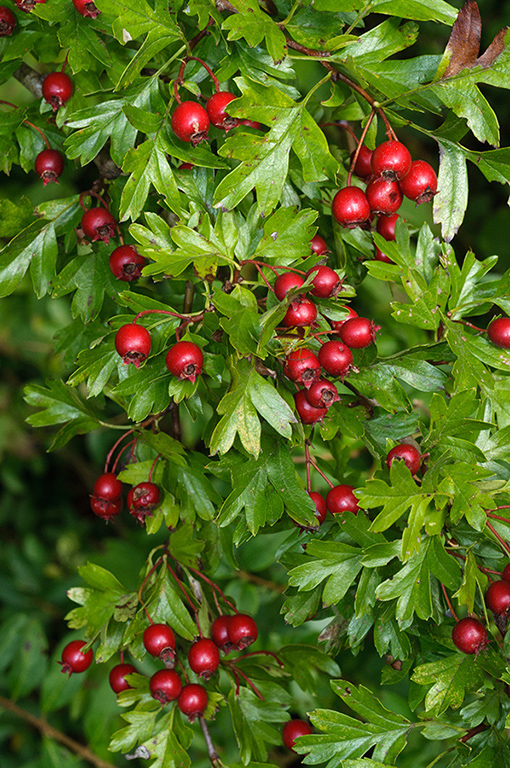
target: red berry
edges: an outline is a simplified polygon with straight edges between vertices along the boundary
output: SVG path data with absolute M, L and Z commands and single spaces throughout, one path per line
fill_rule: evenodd
M 8 8 L 4 6 L 0 6 L 0 37 L 7 36 L 11 35 L 16 25 L 16 18 L 12 11 Z
M 386 463 L 389 469 L 390 468 L 394 460 L 403 460 L 413 476 L 420 470 L 421 463 L 421 455 L 417 449 L 413 445 L 404 443 L 398 445 L 389 451 L 386 458 Z
M 82 217 L 81 223 L 81 227 L 86 237 L 92 241 L 101 240 L 108 244 L 110 237 L 115 237 L 116 222 L 109 210 L 98 207 L 86 210 Z
M 332 404 L 340 399 L 335 385 L 331 382 L 325 379 L 320 379 L 312 384 L 312 386 L 307 390 L 305 390 L 305 395 L 309 404 L 316 408 L 329 408 Z
M 91 0 L 72 0 L 73 4 L 75 8 L 81 15 L 85 17 L 89 17 L 94 19 L 101 13 Z
M 394 181 L 390 181 L 384 178 L 376 178 L 369 183 L 366 190 L 366 196 L 372 212 L 377 215 L 387 215 L 394 214 L 400 207 L 403 200 L 403 196 L 398 183 Z
M 81 673 L 88 669 L 93 659 L 93 653 L 91 648 L 84 653 L 81 649 L 88 644 L 82 640 L 75 640 L 67 644 L 63 650 L 60 663 L 62 666 L 62 672 L 69 673 L 69 677 L 73 673 Z
M 149 688 L 152 697 L 161 703 L 162 706 L 178 698 L 183 688 L 181 679 L 178 673 L 171 669 L 159 670 L 151 676 L 149 683 Z
M 377 232 L 385 239 L 389 241 L 395 241 L 395 229 L 396 223 L 400 216 L 396 213 L 388 216 L 382 216 L 378 218 L 376 228 Z
M 30 12 L 34 8 L 36 4 L 41 3 L 45 3 L 47 0 L 15 0 L 16 7 L 20 10 L 26 12 Z
M 172 115 L 171 120 L 171 127 L 177 137 L 183 141 L 191 143 L 194 148 L 201 142 L 208 139 L 207 135 L 210 123 L 209 117 L 206 110 L 202 106 L 196 102 L 190 101 L 186 101 L 179 104 Z
M 470 617 L 466 617 L 457 622 L 452 631 L 452 640 L 456 647 L 465 654 L 478 654 L 489 641 L 487 632 L 483 625 L 477 620 Z
M 399 141 L 391 140 L 378 145 L 372 153 L 371 164 L 372 171 L 377 177 L 382 176 L 389 180 L 393 181 L 401 179 L 408 173 L 411 166 L 411 156 L 408 149 Z
M 345 512 L 350 512 L 357 516 L 359 510 L 358 501 L 353 492 L 354 490 L 354 486 L 344 484 L 333 487 L 328 493 L 326 499 L 327 509 L 333 514 L 342 514 Z
M 238 97 L 231 93 L 225 91 L 221 91 L 212 95 L 208 100 L 206 104 L 207 113 L 211 123 L 215 126 L 226 131 L 240 123 L 238 119 L 230 117 L 226 110 L 227 105 L 232 101 Z
M 332 203 L 332 213 L 336 221 L 343 227 L 352 228 L 359 226 L 363 227 L 367 225 L 371 215 L 371 209 L 365 193 L 359 187 L 345 187 L 337 192 Z
M 136 252 L 133 246 L 127 245 L 121 245 L 112 252 L 109 258 L 109 265 L 112 273 L 116 279 L 130 282 L 138 279 L 141 275 L 141 269 L 145 266 L 146 262 L 145 258 Z
M 127 664 L 119 664 L 112 668 L 109 674 L 109 684 L 115 694 L 117 694 L 132 687 L 125 678 L 125 675 L 138 672 L 133 665 L 125 663 Z
M 258 130 L 259 129 L 261 128 L 261 124 L 259 122 L 250 120 L 248 119 L 244 119 L 239 121 L 239 125 L 244 125 Z
M 339 341 L 331 340 L 322 345 L 318 356 L 319 362 L 324 369 L 330 374 L 336 377 L 343 377 L 347 375 L 353 363 L 353 356 L 349 347 Z
M 119 498 L 122 494 L 122 484 L 115 474 L 111 472 L 101 474 L 94 483 L 93 493 L 95 497 L 113 501 Z
M 217 647 L 225 653 L 227 653 L 232 649 L 232 644 L 229 639 L 227 630 L 227 626 L 230 616 L 226 615 L 219 615 L 213 622 L 211 626 L 211 637 Z
M 168 350 L 165 361 L 167 369 L 177 378 L 181 380 L 189 380 L 194 383 L 197 376 L 201 374 L 204 360 L 203 354 L 200 348 L 194 343 L 187 341 L 178 342 Z
M 188 661 L 192 671 L 207 681 L 210 677 L 218 668 L 220 660 L 218 648 L 212 639 L 202 638 L 193 643 L 188 654 Z
M 358 317 L 357 313 L 352 308 L 343 306 L 339 308 L 348 311 L 348 315 L 342 320 L 334 320 L 336 321 L 331 320 L 332 329 L 338 332 L 342 325 L 349 319 L 353 318 Z
M 148 653 L 155 658 L 159 658 L 165 660 L 173 659 L 175 648 L 175 637 L 171 628 L 164 624 L 151 624 L 145 630 L 143 636 L 143 644 Z
M 143 524 L 146 516 L 151 516 L 153 511 L 160 504 L 160 491 L 158 486 L 151 482 L 143 482 L 130 489 L 127 498 L 127 503 L 130 514 Z
M 371 160 L 373 152 L 365 145 L 361 145 L 361 147 L 353 171 L 356 176 L 361 179 L 368 180 L 372 175 Z M 355 154 L 355 149 L 351 154 L 351 164 Z
M 505 580 L 498 580 L 490 584 L 485 595 L 486 604 L 495 615 L 503 615 L 508 616 L 510 613 L 510 583 Z
M 284 745 L 289 749 L 293 750 L 295 741 L 298 737 L 311 734 L 312 730 L 310 726 L 307 722 L 297 719 L 296 720 L 292 720 L 286 723 L 283 728 L 282 735 Z
M 196 166 L 195 165 L 189 162 L 183 162 L 178 166 L 178 170 L 190 170 L 194 168 Z
M 189 684 L 184 686 L 178 700 L 177 704 L 181 712 L 188 716 L 189 721 L 192 723 L 196 716 L 202 716 L 208 704 L 208 696 L 207 692 L 203 686 L 199 684 Z
M 124 364 L 132 363 L 138 368 L 141 362 L 145 360 L 149 354 L 151 349 L 151 337 L 146 328 L 135 323 L 131 323 L 123 326 L 117 331 L 115 338 L 115 348 L 117 352 L 123 359 Z
M 284 299 L 288 291 L 293 288 L 298 288 L 302 286 L 305 280 L 301 276 L 294 272 L 284 272 L 277 277 L 274 284 L 274 289 L 276 297 L 280 302 Z
M 298 415 L 302 423 L 308 425 L 314 424 L 323 419 L 327 412 L 327 408 L 316 408 L 309 403 L 306 396 L 306 389 L 297 391 L 294 395 L 295 404 Z
M 327 507 L 326 502 L 322 495 L 316 492 L 310 492 L 309 495 L 314 502 L 316 509 L 315 515 L 318 521 L 319 526 L 323 523 L 326 517 L 327 513 Z
M 113 500 L 103 499 L 92 496 L 90 502 L 92 511 L 107 522 L 121 512 L 122 508 L 122 499 L 120 498 Z
M 287 327 L 297 327 L 310 326 L 315 322 L 317 315 L 317 308 L 313 302 L 304 295 L 299 295 L 291 302 L 283 319 L 283 324 Z
M 321 298 L 325 298 L 336 297 L 341 287 L 341 282 L 336 272 L 328 266 L 318 265 L 311 268 L 306 274 L 307 279 L 310 275 L 314 275 L 312 282 L 314 287 L 311 291 L 311 295 Z
M 322 255 L 328 252 L 326 243 L 324 239 L 320 235 L 316 234 L 310 242 L 310 246 L 312 251 L 317 255 Z
M 239 613 L 230 616 L 227 625 L 227 632 L 229 640 L 237 650 L 241 650 L 255 642 L 258 636 L 258 631 L 256 623 L 252 617 L 248 615 Z
M 301 383 L 308 389 L 313 383 L 321 378 L 321 366 L 315 354 L 309 348 L 301 348 L 291 352 L 287 357 L 284 364 L 284 372 L 287 377 L 296 383 Z
M 43 186 L 45 186 L 51 182 L 56 182 L 57 178 L 60 177 L 64 169 L 64 157 L 59 151 L 52 149 L 45 149 L 36 156 L 34 167 L 36 172 L 43 181 Z
M 510 318 L 506 317 L 501 317 L 491 322 L 488 329 L 488 336 L 490 341 L 495 345 L 506 350 L 510 348 Z
M 71 98 L 73 91 L 73 84 L 69 77 L 63 72 L 52 72 L 45 77 L 42 84 L 42 94 L 45 101 L 51 105 L 54 111 L 67 102 Z
M 503 580 L 510 582 L 510 564 L 509 562 L 504 568 L 502 576 Z
M 385 254 L 377 247 L 375 249 L 375 260 L 380 261 L 385 263 L 394 264 L 394 262 Z
M 437 191 L 437 177 L 433 168 L 426 161 L 418 160 L 411 163 L 410 169 L 406 176 L 400 180 L 400 187 L 404 195 L 418 204 L 430 202 L 433 198 Z
M 376 328 L 373 322 L 366 318 L 358 317 L 346 319 L 338 332 L 343 342 L 352 349 L 357 349 L 366 347 L 375 341 L 375 336 Z

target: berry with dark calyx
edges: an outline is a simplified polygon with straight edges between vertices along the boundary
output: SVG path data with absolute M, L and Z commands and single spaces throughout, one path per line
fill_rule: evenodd
M 502 579 L 506 581 L 510 582 L 510 563 L 508 563 L 505 567 L 502 574 Z
M 306 396 L 306 389 L 297 391 L 294 395 L 295 404 L 298 415 L 302 423 L 308 425 L 312 425 L 323 419 L 327 412 L 328 408 L 316 408 L 309 403 Z
M 149 683 L 149 688 L 152 697 L 161 703 L 162 706 L 178 698 L 183 690 L 182 682 L 179 674 L 172 669 L 163 669 L 158 671 L 151 676 Z
M 360 148 L 353 171 L 354 175 L 363 180 L 368 180 L 373 174 L 371 164 L 372 151 L 364 143 Z M 355 149 L 351 154 L 351 164 L 355 155 Z
M 364 227 L 368 225 L 371 215 L 371 210 L 370 205 L 364 192 L 360 188 L 350 186 L 342 189 L 337 192 L 332 203 L 332 213 L 334 218 L 341 226 L 349 228 Z
M 389 469 L 390 468 L 394 460 L 402 460 L 408 468 L 413 476 L 420 470 L 421 462 L 421 454 L 414 445 L 406 443 L 401 443 L 390 450 L 387 455 L 386 459 L 386 463 Z
M 400 180 L 400 187 L 404 195 L 418 204 L 430 202 L 433 198 L 437 191 L 437 177 L 433 168 L 426 161 L 418 160 L 411 163 L 410 169 L 406 176 Z
M 284 366 L 284 372 L 287 377 L 296 383 L 302 383 L 305 388 L 309 388 L 313 383 L 321 378 L 321 365 L 318 359 L 310 349 L 306 348 L 300 348 L 291 352 L 286 358 Z
M 258 636 L 258 631 L 256 623 L 252 617 L 248 615 L 239 613 L 230 616 L 227 625 L 227 633 L 230 641 L 237 650 L 242 650 L 255 642 Z
M 101 240 L 108 244 L 110 238 L 115 236 L 116 222 L 109 210 L 101 207 L 87 209 L 83 215 L 81 222 L 81 227 L 86 237 L 93 242 L 99 240 Z
M 81 649 L 88 644 L 82 640 L 75 640 L 67 644 L 62 651 L 61 661 L 57 662 L 62 665 L 62 673 L 69 673 L 69 677 L 73 673 L 81 673 L 87 670 L 91 664 L 93 659 L 93 653 L 92 648 L 85 652 Z
M 332 404 L 340 399 L 336 388 L 334 384 L 328 380 L 324 379 L 320 379 L 319 381 L 314 382 L 310 388 L 304 391 L 306 398 L 310 405 L 316 408 L 329 408 Z
M 470 617 L 466 617 L 457 622 L 452 631 L 452 639 L 455 646 L 462 652 L 466 654 L 478 654 L 485 646 L 489 641 L 488 635 L 484 626 L 477 620 Z
M 175 655 L 175 637 L 173 631 L 168 625 L 162 624 L 150 624 L 145 630 L 143 636 L 143 644 L 148 653 L 154 657 L 164 660 L 166 662 L 172 660 Z
M 385 239 L 389 241 L 395 241 L 395 227 L 396 223 L 399 218 L 398 214 L 394 213 L 394 214 L 387 216 L 382 216 L 378 218 L 376 226 L 376 231 Z
M 510 318 L 506 317 L 500 317 L 491 322 L 488 329 L 488 338 L 493 344 L 501 348 L 506 349 L 510 349 Z
M 141 276 L 141 269 L 145 266 L 146 262 L 145 258 L 136 252 L 133 246 L 129 245 L 121 245 L 110 254 L 109 261 L 109 266 L 112 273 L 116 279 L 129 282 L 136 280 Z
M 120 498 L 113 500 L 103 499 L 92 496 L 90 502 L 92 511 L 99 517 L 108 522 L 122 511 L 122 499 Z
M 15 0 L 16 7 L 20 10 L 28 13 L 28 12 L 32 11 L 36 4 L 41 3 L 45 3 L 47 0 Z
M 313 302 L 305 296 L 299 295 L 291 302 L 283 319 L 283 324 L 287 327 L 299 327 L 310 326 L 315 322 L 317 315 L 317 308 Z
M 95 497 L 112 501 L 118 499 L 122 494 L 122 483 L 112 471 L 99 476 L 95 482 L 93 489 L 93 493 Z
M 43 187 L 52 182 L 57 182 L 57 178 L 60 177 L 64 169 L 64 157 L 58 150 L 50 149 L 45 149 L 38 154 L 35 159 L 34 168 L 36 172 L 43 181 Z
M 339 341 L 331 340 L 322 345 L 318 356 L 319 362 L 324 369 L 330 374 L 336 377 L 342 377 L 346 376 L 352 366 L 353 360 L 352 352 L 346 344 Z
M 52 72 L 45 77 L 42 84 L 42 94 L 45 101 L 51 105 L 54 111 L 65 104 L 71 97 L 73 92 L 73 84 L 69 77 L 63 72 Z
M 315 515 L 317 519 L 319 527 L 323 523 L 326 517 L 327 513 L 327 507 L 326 502 L 322 495 L 316 492 L 309 492 L 309 496 L 313 501 L 315 505 L 316 509 Z
M 411 166 L 411 156 L 409 150 L 401 142 L 394 140 L 389 140 L 377 146 L 372 154 L 371 161 L 371 168 L 376 177 L 382 176 L 391 181 L 401 180 L 409 171 Z
M 153 515 L 152 513 L 160 503 L 160 491 L 158 486 L 151 482 L 143 482 L 130 489 L 127 498 L 127 503 L 130 514 L 142 524 L 144 523 L 145 517 Z
M 322 255 L 326 254 L 328 250 L 327 245 L 323 238 L 320 235 L 316 234 L 310 242 L 310 246 L 312 251 L 317 255 Z
M 208 695 L 206 690 L 201 684 L 189 684 L 184 686 L 178 698 L 177 705 L 180 710 L 183 714 L 187 715 L 190 722 L 194 721 L 195 717 L 202 716 L 208 704 Z
M 336 272 L 328 266 L 322 265 L 318 265 L 311 268 L 306 274 L 306 278 L 313 276 L 312 283 L 314 287 L 311 291 L 312 295 L 319 298 L 325 298 L 336 297 L 341 287 L 341 282 Z
M 206 104 L 207 113 L 211 123 L 216 127 L 226 131 L 240 123 L 238 119 L 230 117 L 226 109 L 227 105 L 238 97 L 231 93 L 225 91 L 221 91 L 212 95 L 208 100 Z
M 228 654 L 233 647 L 228 635 L 227 626 L 230 616 L 228 615 L 219 615 L 213 622 L 211 626 L 211 637 L 216 646 L 226 654 Z
M 302 720 L 296 719 L 285 723 L 282 733 L 283 744 L 289 749 L 294 751 L 293 749 L 295 741 L 298 737 L 312 734 L 312 730 L 309 724 Z
M 342 514 L 345 512 L 350 512 L 357 516 L 358 511 L 359 511 L 358 500 L 354 494 L 354 486 L 343 484 L 331 488 L 326 497 L 326 504 L 329 511 L 335 515 Z
M 12 11 L 8 8 L 4 6 L 0 6 L 0 37 L 8 36 L 11 35 L 16 25 L 16 18 Z
M 510 613 L 510 583 L 505 580 L 499 580 L 491 583 L 488 588 L 485 597 L 486 604 L 495 615 L 508 617 Z
M 94 19 L 100 14 L 99 10 L 91 0 L 72 0 L 73 4 L 75 8 L 82 16 L 87 17 Z
M 394 262 L 376 246 L 375 251 L 375 255 L 374 259 L 378 261 L 390 264 L 394 264 Z
M 188 655 L 188 661 L 191 668 L 198 676 L 206 681 L 215 673 L 218 668 L 220 660 L 218 648 L 212 639 L 205 638 L 201 638 L 191 645 Z
M 357 349 L 366 347 L 375 341 L 375 334 L 378 329 L 373 322 L 366 318 L 358 317 L 347 319 L 340 328 L 339 334 L 343 342 L 352 349 Z
M 124 677 L 128 674 L 136 673 L 137 671 L 133 665 L 125 663 L 121 663 L 113 667 L 109 674 L 109 682 L 110 686 L 116 695 L 117 694 L 128 689 L 133 688 Z
M 192 101 L 184 101 L 179 104 L 174 111 L 171 118 L 171 127 L 178 138 L 185 142 L 191 143 L 194 148 L 197 145 L 208 138 L 208 131 L 210 123 L 209 117 L 206 109 L 196 102 Z
M 192 342 L 186 341 L 179 341 L 168 350 L 165 360 L 166 366 L 171 373 L 177 378 L 181 380 L 188 380 L 194 383 L 197 376 L 201 374 L 204 360 L 203 354 L 199 346 Z
M 274 289 L 276 297 L 281 302 L 285 297 L 288 291 L 293 288 L 298 288 L 302 286 L 305 280 L 298 274 L 294 272 L 284 272 L 277 277 L 274 284 Z
M 398 183 L 394 181 L 390 181 L 384 178 L 378 178 L 371 181 L 368 185 L 366 191 L 366 196 L 373 214 L 378 215 L 390 215 L 395 213 L 401 206 L 403 200 L 403 196 Z
M 146 328 L 135 323 L 131 323 L 123 326 L 117 331 L 115 338 L 115 348 L 117 352 L 123 359 L 124 364 L 132 363 L 138 368 L 142 362 L 146 359 L 150 352 L 151 348 L 151 337 Z

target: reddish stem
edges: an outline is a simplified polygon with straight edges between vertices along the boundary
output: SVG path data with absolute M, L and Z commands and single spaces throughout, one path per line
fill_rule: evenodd
M 42 130 L 31 122 L 26 119 L 25 118 L 24 123 L 31 127 L 39 133 L 45 142 L 46 145 L 49 150 L 50 148 L 50 144 L 46 136 Z
M 445 588 L 445 586 L 441 583 L 442 590 L 452 616 L 456 622 L 458 622 L 458 618 L 454 610 Z
M 463 743 L 467 742 L 470 739 L 477 734 L 484 731 L 490 727 L 483 723 L 469 730 L 460 740 Z
M 217 91 L 218 93 L 220 84 L 218 78 L 214 74 L 211 68 L 201 59 L 195 56 L 190 55 L 186 57 L 188 61 L 194 60 L 201 64 L 206 70 L 210 76 L 213 81 L 216 93 Z
M 482 572 L 486 574 L 492 574 L 501 577 L 502 572 L 497 571 L 486 568 L 476 563 L 477 568 Z M 467 560 L 466 556 L 461 554 L 460 552 L 455 551 L 451 551 L 450 554 L 456 557 L 465 561 Z
M 310 467 L 311 459 L 310 454 L 309 445 L 307 441 L 305 441 L 304 449 L 305 451 L 306 473 L 307 483 L 307 492 L 310 493 L 311 491 L 311 476 Z
M 163 454 L 159 453 L 154 460 L 151 467 L 149 474 L 148 481 L 152 483 L 152 476 L 157 462 L 162 455 Z
M 319 128 L 328 127 L 336 127 L 341 128 L 349 133 L 353 138 L 358 145 L 359 141 L 353 129 L 349 126 L 347 122 L 342 120 L 343 121 L 328 122 L 319 124 Z
M 240 675 L 248 684 L 252 689 L 257 696 L 262 700 L 264 700 L 264 698 L 248 676 L 241 670 L 237 668 L 234 670 L 232 665 L 231 668 L 235 675 Z M 239 686 L 237 688 L 236 695 L 238 694 Z M 231 666 L 234 662 L 229 662 Z
M 19 106 L 15 104 L 8 101 L 2 100 L 0 100 L 0 104 L 5 105 L 11 107 L 15 109 L 19 109 Z
M 269 282 L 265 276 L 262 269 L 259 265 L 259 264 L 254 262 L 254 264 L 259 274 L 262 278 L 267 287 L 270 291 L 274 293 L 274 289 Z
M 326 476 L 320 469 L 312 458 L 310 456 L 309 461 L 310 463 L 314 468 L 320 475 L 328 484 L 330 488 L 334 488 L 335 486 L 334 485 Z
M 204 311 L 194 316 L 186 315 L 166 310 L 156 309 L 148 309 L 140 312 L 136 315 L 132 322 L 135 324 L 139 318 L 148 314 L 162 314 L 171 316 L 176 317 L 185 321 L 188 323 L 194 323 L 199 322 L 203 319 Z
M 115 443 L 107 455 L 105 463 L 104 472 L 108 472 L 108 466 L 112 456 L 114 452 L 118 446 L 126 437 L 135 431 L 132 429 L 123 434 Z
M 488 329 L 482 329 L 467 321 L 461 320 L 453 320 L 452 322 L 460 324 L 462 324 L 475 330 L 482 333 L 486 333 Z
M 285 266 L 274 266 L 257 260 L 251 259 L 246 259 L 240 262 L 241 267 L 246 264 L 251 264 L 272 270 L 274 273 L 278 273 L 279 270 L 283 270 L 302 275 L 306 274 L 305 271 L 297 269 L 293 267 L 292 268 Z
M 145 605 L 142 599 L 142 594 L 144 589 L 147 582 L 151 576 L 155 571 L 164 561 L 164 557 L 162 555 L 150 569 L 143 580 L 139 589 L 138 594 L 138 602 L 142 603 L 146 614 L 149 619 L 151 625 L 153 622 L 148 613 L 145 607 Z
M 240 612 L 237 609 L 228 599 L 220 588 L 210 579 L 204 574 L 190 566 L 185 566 L 200 578 L 204 580 L 212 589 L 217 591 L 220 595 L 225 604 L 229 606 L 236 614 Z M 168 553 L 172 559 L 177 560 L 172 554 Z
M 364 128 L 353 156 L 347 178 L 347 186 L 351 186 L 351 181 L 354 169 L 365 138 L 375 115 L 375 111 L 373 107 L 370 115 Z
M 176 660 L 180 668 L 183 677 L 187 685 L 189 682 L 189 678 L 187 674 L 186 670 L 178 656 L 175 656 Z
M 194 614 L 200 638 L 203 638 L 198 616 L 198 611 L 188 594 L 181 580 L 167 562 L 167 568 L 179 586 L 184 595 L 186 600 L 190 606 Z
M 130 442 L 123 447 L 119 452 L 117 456 L 114 464 L 112 468 L 112 472 L 115 473 L 119 461 L 122 455 L 127 448 L 131 447 L 132 449 L 131 453 L 133 454 L 137 441 L 137 438 L 136 438 Z
M 510 547 L 506 541 L 502 538 L 491 524 L 487 521 L 486 520 L 486 525 L 493 534 L 497 539 L 501 545 L 506 551 L 509 555 L 510 553 Z
M 510 509 L 510 505 L 503 505 L 496 507 L 496 510 L 509 509 Z
M 510 524 L 510 519 L 501 516 L 495 515 L 487 511 L 486 510 L 487 517 L 504 522 Z
M 246 653 L 236 659 L 233 660 L 229 663 L 234 664 L 248 657 L 258 655 L 268 655 L 272 657 L 276 660 L 280 667 L 284 668 L 284 664 L 275 653 L 265 650 L 257 651 Z

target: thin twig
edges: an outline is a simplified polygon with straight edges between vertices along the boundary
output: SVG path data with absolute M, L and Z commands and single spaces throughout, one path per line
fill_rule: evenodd
M 213 743 L 209 732 L 207 724 L 203 716 L 200 715 L 198 718 L 202 729 L 207 748 L 208 755 L 211 763 L 214 767 L 218 764 L 220 760 Z
M 487 521 L 486 520 L 486 525 L 509 555 L 510 553 L 510 547 L 506 541 L 502 538 L 491 524 Z

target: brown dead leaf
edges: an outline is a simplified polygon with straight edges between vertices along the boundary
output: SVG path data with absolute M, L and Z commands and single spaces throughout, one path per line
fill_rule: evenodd
M 442 76 L 442 80 L 450 78 L 456 75 L 464 69 L 471 69 L 476 66 L 480 66 L 485 69 L 489 68 L 504 49 L 504 39 L 508 26 L 499 31 L 483 55 L 478 56 L 479 52 L 482 27 L 479 9 L 476 0 L 467 0 L 461 9 L 452 30 L 445 52 L 450 54 L 448 65 Z

